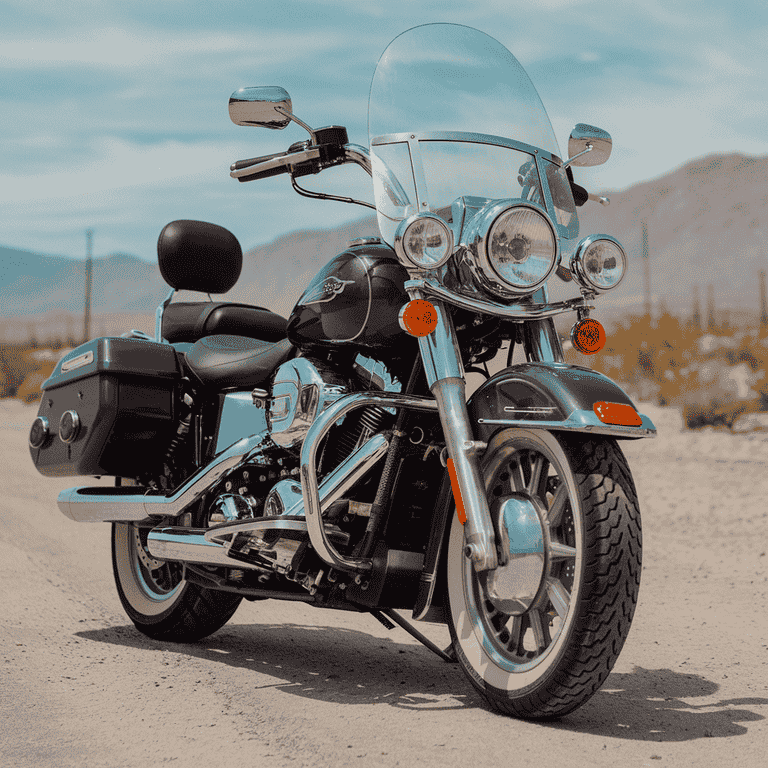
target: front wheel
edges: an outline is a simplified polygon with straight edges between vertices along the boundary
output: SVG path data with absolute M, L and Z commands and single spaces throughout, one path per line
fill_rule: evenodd
M 181 642 L 192 642 L 203 638 L 218 630 L 233 616 L 242 598 L 235 594 L 207 589 L 183 580 L 183 567 L 181 563 L 160 561 L 153 558 L 147 546 L 147 535 L 151 529 L 133 524 L 112 523 L 112 552 L 113 570 L 118 593 L 124 609 L 139 631 L 154 639 Z
M 550 719 L 564 715 L 582 705 L 604 683 L 626 639 L 637 602 L 641 569 L 641 523 L 635 488 L 624 456 L 614 439 L 528 430 L 506 429 L 493 436 L 481 463 L 491 515 L 509 553 L 508 561 L 493 572 L 479 575 L 464 554 L 464 528 L 454 515 L 448 548 L 447 579 L 451 637 L 459 662 L 472 683 L 495 710 L 525 719 Z

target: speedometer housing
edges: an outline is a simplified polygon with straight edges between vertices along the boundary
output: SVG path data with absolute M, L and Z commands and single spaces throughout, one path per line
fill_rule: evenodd
M 544 209 L 532 202 L 512 199 L 492 202 L 479 211 L 469 223 L 462 244 L 465 258 L 479 287 L 501 298 L 510 299 L 533 293 L 544 284 L 560 262 L 559 241 L 556 228 Z

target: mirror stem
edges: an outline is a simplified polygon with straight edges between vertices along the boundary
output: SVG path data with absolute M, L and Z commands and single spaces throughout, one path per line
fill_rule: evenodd
M 311 145 L 316 145 L 316 139 L 314 130 L 308 125 L 291 113 L 278 105 L 274 109 L 278 112 L 307 130 L 311 138 Z
M 569 165 L 576 159 L 587 153 L 591 152 L 593 149 L 593 143 L 588 143 L 583 151 L 571 157 L 566 160 L 562 167 L 565 168 Z

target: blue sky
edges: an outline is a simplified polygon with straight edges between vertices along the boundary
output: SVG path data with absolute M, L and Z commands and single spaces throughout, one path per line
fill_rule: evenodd
M 466 24 L 493 35 L 525 65 L 547 108 L 562 150 L 575 122 L 593 123 L 612 133 L 615 151 L 606 166 L 576 171 L 578 181 L 594 190 L 618 190 L 662 174 L 694 158 L 721 151 L 768 155 L 768 8 L 763 1 L 549 0 L 314 0 L 187 2 L 180 0 L 46 0 L 4 0 L 0 10 L 0 245 L 82 258 L 87 227 L 94 228 L 94 255 L 123 251 L 154 260 L 157 236 L 164 223 L 177 218 L 199 218 L 229 227 L 247 249 L 294 229 L 333 226 L 368 214 L 360 207 L 305 200 L 294 193 L 286 176 L 242 185 L 228 176 L 232 161 L 280 150 L 307 136 L 297 125 L 280 132 L 234 126 L 226 114 L 229 94 L 244 85 L 281 85 L 291 93 L 295 113 L 310 125 L 346 124 L 352 142 L 365 144 L 368 88 L 378 58 L 392 38 L 412 25 L 440 21 Z M 302 180 L 306 186 L 371 200 L 368 176 L 352 165 Z

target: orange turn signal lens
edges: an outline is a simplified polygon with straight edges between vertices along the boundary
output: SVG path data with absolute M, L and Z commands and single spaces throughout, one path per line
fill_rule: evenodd
M 571 331 L 571 341 L 574 347 L 583 354 L 588 355 L 597 353 L 604 347 L 606 340 L 605 332 L 603 326 L 598 321 L 591 318 L 586 318 L 577 322 L 573 327 Z
M 431 302 L 421 299 L 415 299 L 408 302 L 401 310 L 399 314 L 399 322 L 402 329 L 411 336 L 418 337 L 424 337 L 431 333 L 435 328 L 437 324 L 437 310 Z
M 593 404 L 593 411 L 603 423 L 614 425 L 629 426 L 639 426 L 643 423 L 641 417 L 631 405 L 599 401 Z
M 447 458 L 447 470 L 448 468 L 453 493 L 456 504 L 457 517 L 463 526 L 466 522 L 466 513 L 463 502 L 458 481 L 456 470 L 452 458 Z

